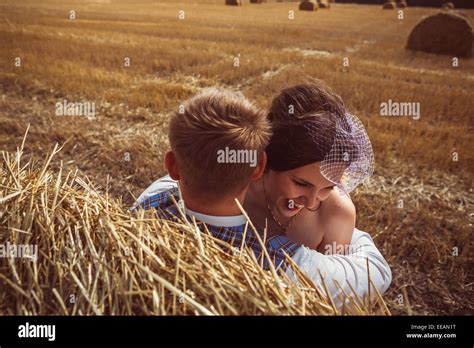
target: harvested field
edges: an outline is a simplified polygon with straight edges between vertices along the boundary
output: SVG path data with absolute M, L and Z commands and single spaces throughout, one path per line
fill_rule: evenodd
M 166 130 L 168 115 L 184 100 L 204 87 L 221 86 L 241 91 L 264 109 L 279 90 L 310 76 L 325 80 L 343 99 L 350 110 L 363 121 L 375 150 L 376 168 L 373 177 L 351 195 L 357 208 L 357 227 L 370 233 L 392 268 L 393 283 L 383 298 L 392 314 L 411 315 L 473 314 L 472 233 L 474 196 L 472 186 L 474 155 L 472 151 L 474 70 L 474 59 L 417 52 L 404 49 L 410 32 L 423 17 L 441 9 L 408 7 L 400 20 L 396 11 L 382 11 L 380 6 L 331 4 L 330 11 L 298 11 L 299 2 L 268 2 L 258 5 L 226 6 L 224 1 L 112 1 L 108 2 L 56 1 L 7 1 L 0 3 L 0 150 L 10 154 L 4 165 L 0 179 L 0 244 L 15 238 L 36 238 L 51 262 L 59 261 L 56 248 L 80 240 L 90 253 L 110 243 L 119 249 L 123 241 L 112 235 L 114 227 L 127 232 L 141 231 L 137 241 L 129 233 L 122 237 L 137 245 L 148 243 L 149 251 L 132 254 L 136 263 L 127 264 L 117 250 L 85 256 L 72 254 L 68 256 L 82 261 L 85 268 L 100 256 L 108 261 L 89 278 L 87 269 L 74 268 L 62 290 L 44 292 L 43 283 L 34 281 L 35 270 L 23 264 L 17 276 L 5 259 L 0 260 L 2 280 L 0 284 L 0 314 L 48 313 L 93 314 L 98 312 L 114 314 L 179 314 L 174 304 L 180 295 L 154 274 L 174 286 L 191 286 L 197 265 L 189 264 L 189 278 L 172 278 L 170 259 L 177 251 L 176 245 L 194 242 L 193 235 L 166 227 L 161 222 L 144 217 L 134 221 L 125 210 L 153 180 L 165 174 L 161 159 L 168 148 Z M 236 313 L 210 294 L 211 288 L 193 289 L 197 303 L 215 314 L 279 313 L 288 311 L 277 287 L 269 286 L 276 306 L 248 301 L 246 309 Z M 57 116 L 57 103 L 70 102 L 95 103 L 95 117 Z M 381 116 L 381 104 L 416 103 L 420 108 L 419 115 Z M 57 191 L 57 198 L 79 205 L 52 225 L 50 207 Z M 133 281 L 125 288 L 111 281 L 122 278 L 105 267 L 109 260 L 136 279 L 146 279 L 141 290 Z M 65 267 L 44 260 L 38 278 L 58 281 Z M 81 306 L 63 308 L 60 299 L 73 288 L 80 292 Z M 332 313 L 313 293 L 313 306 L 305 314 Z M 48 174 L 40 175 L 45 159 L 57 143 L 64 146 L 48 165 Z M 21 164 L 13 168 L 15 154 L 30 123 Z M 159 249 L 158 236 L 148 232 L 157 229 L 163 230 L 163 238 L 171 241 L 168 249 Z M 107 306 L 107 288 L 112 296 L 121 296 L 120 306 Z M 229 290 L 229 298 L 243 302 L 239 291 Z M 158 249 L 163 253 L 165 268 L 153 256 Z M 78 233 L 73 230 L 74 222 L 90 226 Z M 57 240 L 60 226 L 71 231 Z M 222 256 L 214 247 L 205 257 Z M 472 23 L 474 10 L 462 10 Z M 19 190 L 16 181 L 27 191 L 5 199 Z M 201 307 L 190 305 L 185 313 L 189 315 Z M 66 181 L 57 177 L 79 170 Z M 253 276 L 266 278 L 249 265 Z M 40 166 L 31 167 L 21 168 L 31 160 Z M 301 307 L 294 307 L 289 313 L 301 314 Z M 249 294 L 255 298 L 263 295 L 263 290 Z M 106 230 L 110 238 L 97 234 Z M 303 290 L 293 289 L 296 297 Z M 47 187 L 44 178 L 52 179 Z M 215 286 L 226 286 L 216 280 Z M 195 245 L 188 250 L 198 252 Z

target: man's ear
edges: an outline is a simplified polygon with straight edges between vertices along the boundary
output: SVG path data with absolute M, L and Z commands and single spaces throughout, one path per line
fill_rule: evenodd
M 263 174 L 267 163 L 267 156 L 264 150 L 260 155 L 260 158 L 258 163 L 256 167 L 250 178 L 251 182 L 252 181 L 259 179 Z
M 181 179 L 180 178 L 179 170 L 175 154 L 171 151 L 168 151 L 165 155 L 164 159 L 164 163 L 167 170 L 169 174 L 172 179 L 177 181 Z

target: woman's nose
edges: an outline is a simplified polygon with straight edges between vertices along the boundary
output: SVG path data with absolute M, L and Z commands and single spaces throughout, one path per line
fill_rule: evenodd
M 309 209 L 313 209 L 319 205 L 319 195 L 316 193 L 305 197 L 305 206 Z
M 317 208 L 320 204 L 320 202 L 327 198 L 327 197 L 329 193 L 325 193 L 323 190 L 319 190 L 314 192 L 310 195 L 305 197 L 305 206 L 309 209 L 313 209 Z

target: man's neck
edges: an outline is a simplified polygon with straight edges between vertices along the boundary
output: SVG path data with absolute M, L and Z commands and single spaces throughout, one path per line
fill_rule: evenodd
M 243 215 L 237 204 L 234 198 L 228 198 L 214 201 L 194 199 L 189 195 L 184 192 L 182 192 L 183 199 L 187 208 L 199 213 L 212 216 L 236 216 Z M 240 204 L 243 205 L 243 201 L 245 196 L 245 192 L 243 192 L 236 197 Z

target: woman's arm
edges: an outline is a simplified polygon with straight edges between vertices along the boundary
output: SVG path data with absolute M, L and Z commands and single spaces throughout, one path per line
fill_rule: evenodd
M 298 249 L 294 255 L 293 259 L 302 271 L 324 292 L 320 272 L 334 301 L 340 307 L 342 303 L 337 296 L 343 292 L 335 285 L 334 280 L 342 287 L 347 294 L 352 295 L 351 285 L 358 296 L 362 298 L 369 293 L 369 286 L 368 277 L 370 273 L 370 278 L 377 289 L 380 293 L 384 293 L 388 288 L 392 279 L 392 275 L 390 267 L 375 245 L 371 237 L 368 233 L 354 229 L 348 255 L 325 255 L 310 249 L 303 246 Z M 296 282 L 295 274 L 290 266 L 285 273 Z M 371 287 L 371 298 L 375 298 L 375 290 Z
M 336 188 L 323 203 L 321 207 L 320 216 L 320 228 L 323 233 L 323 239 L 316 249 L 318 251 L 324 254 L 345 254 L 348 246 L 350 245 L 356 222 L 356 210 L 354 204 L 348 195 L 341 194 Z
M 128 211 L 132 211 L 136 209 L 145 201 L 152 196 L 164 191 L 167 191 L 173 188 L 178 187 L 178 182 L 172 179 L 169 175 L 165 175 L 154 182 L 138 197 L 136 201 L 133 205 Z

